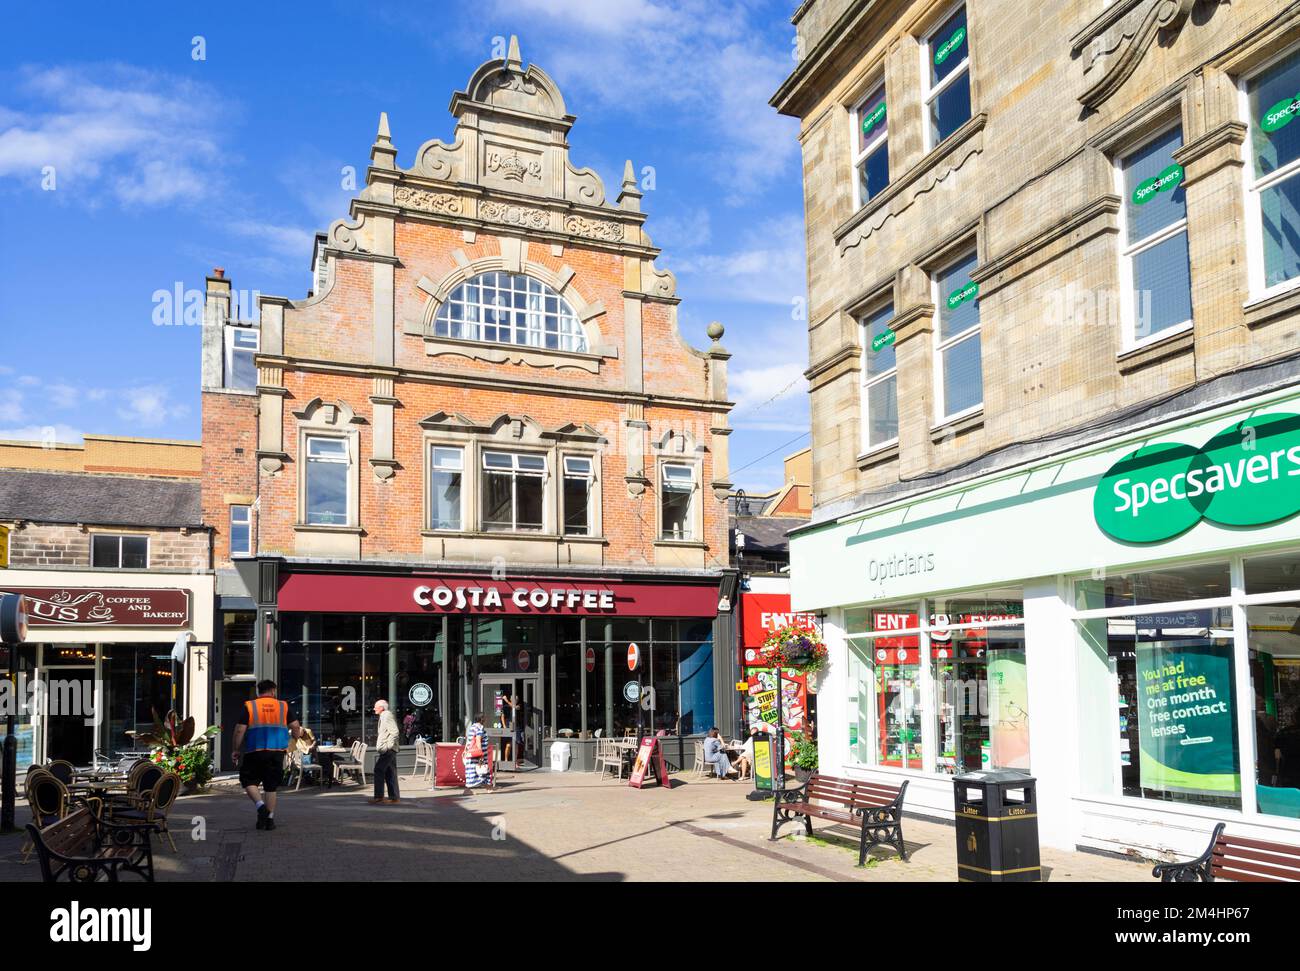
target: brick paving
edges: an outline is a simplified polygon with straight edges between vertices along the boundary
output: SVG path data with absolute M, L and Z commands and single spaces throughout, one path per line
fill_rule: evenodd
M 178 853 L 155 849 L 159 880 L 232 881 L 426 880 L 617 881 L 951 881 L 955 879 L 954 830 L 946 825 L 908 818 L 905 824 L 910 860 L 903 864 L 889 848 L 873 850 L 874 863 L 857 869 L 855 840 L 848 829 L 831 826 L 810 843 L 799 835 L 769 843 L 771 803 L 746 801 L 747 785 L 679 778 L 670 792 L 649 788 L 641 791 L 585 773 L 503 772 L 498 790 L 464 797 L 459 790 L 431 790 L 404 778 L 402 805 L 371 806 L 365 801 L 370 792 L 355 785 L 282 794 L 274 833 L 255 832 L 253 808 L 233 784 L 219 783 L 206 794 L 180 798 L 170 814 Z M 1043 865 L 1050 881 L 1150 881 L 1150 865 L 1095 855 L 1044 849 Z M 0 881 L 39 880 L 37 863 L 18 864 L 21 836 L 0 837 Z M 17 819 L 24 825 L 28 813 L 20 803 Z

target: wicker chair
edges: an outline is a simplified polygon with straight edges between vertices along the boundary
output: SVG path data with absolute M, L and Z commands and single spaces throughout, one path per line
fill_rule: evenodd
M 178 852 L 168 828 L 167 817 L 169 811 L 180 791 L 181 781 L 177 773 L 167 772 L 161 776 L 150 790 L 136 797 L 134 805 L 129 809 L 116 808 L 113 813 L 113 822 L 125 821 L 154 823 L 166 837 L 173 852 Z
M 53 760 L 45 765 L 45 769 L 66 786 L 70 785 L 73 781 L 76 773 L 76 768 L 73 763 L 65 760 Z
M 38 828 L 42 828 L 64 817 L 68 812 L 70 801 L 68 790 L 57 778 L 44 768 L 38 767 L 28 771 L 25 781 L 25 795 L 32 817 L 32 823 Z M 27 863 L 34 849 L 33 841 L 28 837 L 22 849 L 22 863 Z

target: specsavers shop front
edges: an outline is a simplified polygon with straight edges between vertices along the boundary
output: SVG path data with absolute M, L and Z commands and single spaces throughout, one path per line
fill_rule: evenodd
M 1124 431 L 1119 437 L 796 531 L 791 542 L 794 610 L 823 613 L 831 661 L 819 689 L 819 741 L 823 770 L 896 783 L 907 778 L 909 811 L 951 819 L 954 774 L 983 767 L 1020 769 L 1038 777 L 1040 839 L 1048 846 L 1199 854 L 1216 822 L 1226 821 L 1238 835 L 1295 842 L 1300 832 L 1300 394 L 1295 387 Z

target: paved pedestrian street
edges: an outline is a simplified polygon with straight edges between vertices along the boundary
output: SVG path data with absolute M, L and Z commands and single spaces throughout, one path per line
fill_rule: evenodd
M 587 773 L 502 773 L 497 791 L 465 796 L 458 790 L 430 790 L 405 778 L 401 805 L 368 805 L 369 787 L 306 788 L 281 794 L 275 832 L 256 832 L 252 807 L 232 782 L 218 782 L 208 793 L 179 799 L 170 813 L 178 853 L 154 846 L 159 880 L 222 881 L 319 881 L 356 879 L 488 881 L 952 881 L 956 878 L 953 828 L 908 818 L 905 825 L 910 861 L 903 863 L 888 848 L 877 849 L 867 867 L 856 868 L 856 843 L 849 829 L 833 826 L 807 841 L 789 825 L 790 837 L 769 843 L 771 803 L 746 801 L 748 785 L 677 778 L 672 790 L 638 789 Z M 1150 881 L 1150 865 L 1091 854 L 1043 850 L 1044 875 L 1050 881 Z M 20 836 L 0 837 L 0 881 L 39 880 L 37 863 L 19 864 Z M 26 807 L 19 805 L 18 822 L 26 823 Z

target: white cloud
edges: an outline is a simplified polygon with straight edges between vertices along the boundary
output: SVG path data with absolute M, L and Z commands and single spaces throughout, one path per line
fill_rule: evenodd
M 794 310 L 795 301 L 802 301 L 806 292 L 803 220 L 799 215 L 786 215 L 754 224 L 748 232 L 736 239 L 734 247 L 724 251 L 706 251 L 695 249 L 674 252 L 670 265 L 683 284 L 683 296 L 694 298 L 713 298 L 745 303 L 781 304 Z
M 171 419 L 182 417 L 188 413 L 188 406 L 171 401 L 169 390 L 161 386 L 139 386 L 119 392 L 117 396 L 119 401 L 116 411 L 117 416 L 122 419 L 146 427 L 156 427 Z
M 798 178 L 796 123 L 777 114 L 766 102 L 793 66 L 787 48 L 767 30 L 768 22 L 755 20 L 749 3 L 734 0 L 495 0 L 493 12 L 502 17 L 530 16 L 530 32 L 520 41 L 525 62 L 536 60 L 565 87 L 566 101 L 576 101 L 574 94 L 588 95 L 620 114 L 675 133 L 685 126 L 710 133 L 699 153 L 699 167 L 723 187 L 726 203 L 740 206 L 781 177 Z M 530 52 L 534 37 L 543 38 L 544 48 Z
M 82 442 L 83 430 L 66 424 L 55 424 L 53 425 L 29 425 L 0 428 L 0 440 L 11 441 L 76 444 Z
M 22 101 L 23 107 L 0 106 L 0 178 L 11 178 L 32 189 L 40 187 L 45 167 L 54 167 L 55 193 L 67 193 L 88 205 L 97 205 L 105 190 L 124 205 L 154 205 L 176 202 L 197 203 L 206 199 L 221 180 L 219 166 L 230 159 L 216 137 L 222 126 L 209 125 L 207 108 L 217 100 L 206 87 L 188 80 L 122 65 L 24 68 L 5 97 Z

